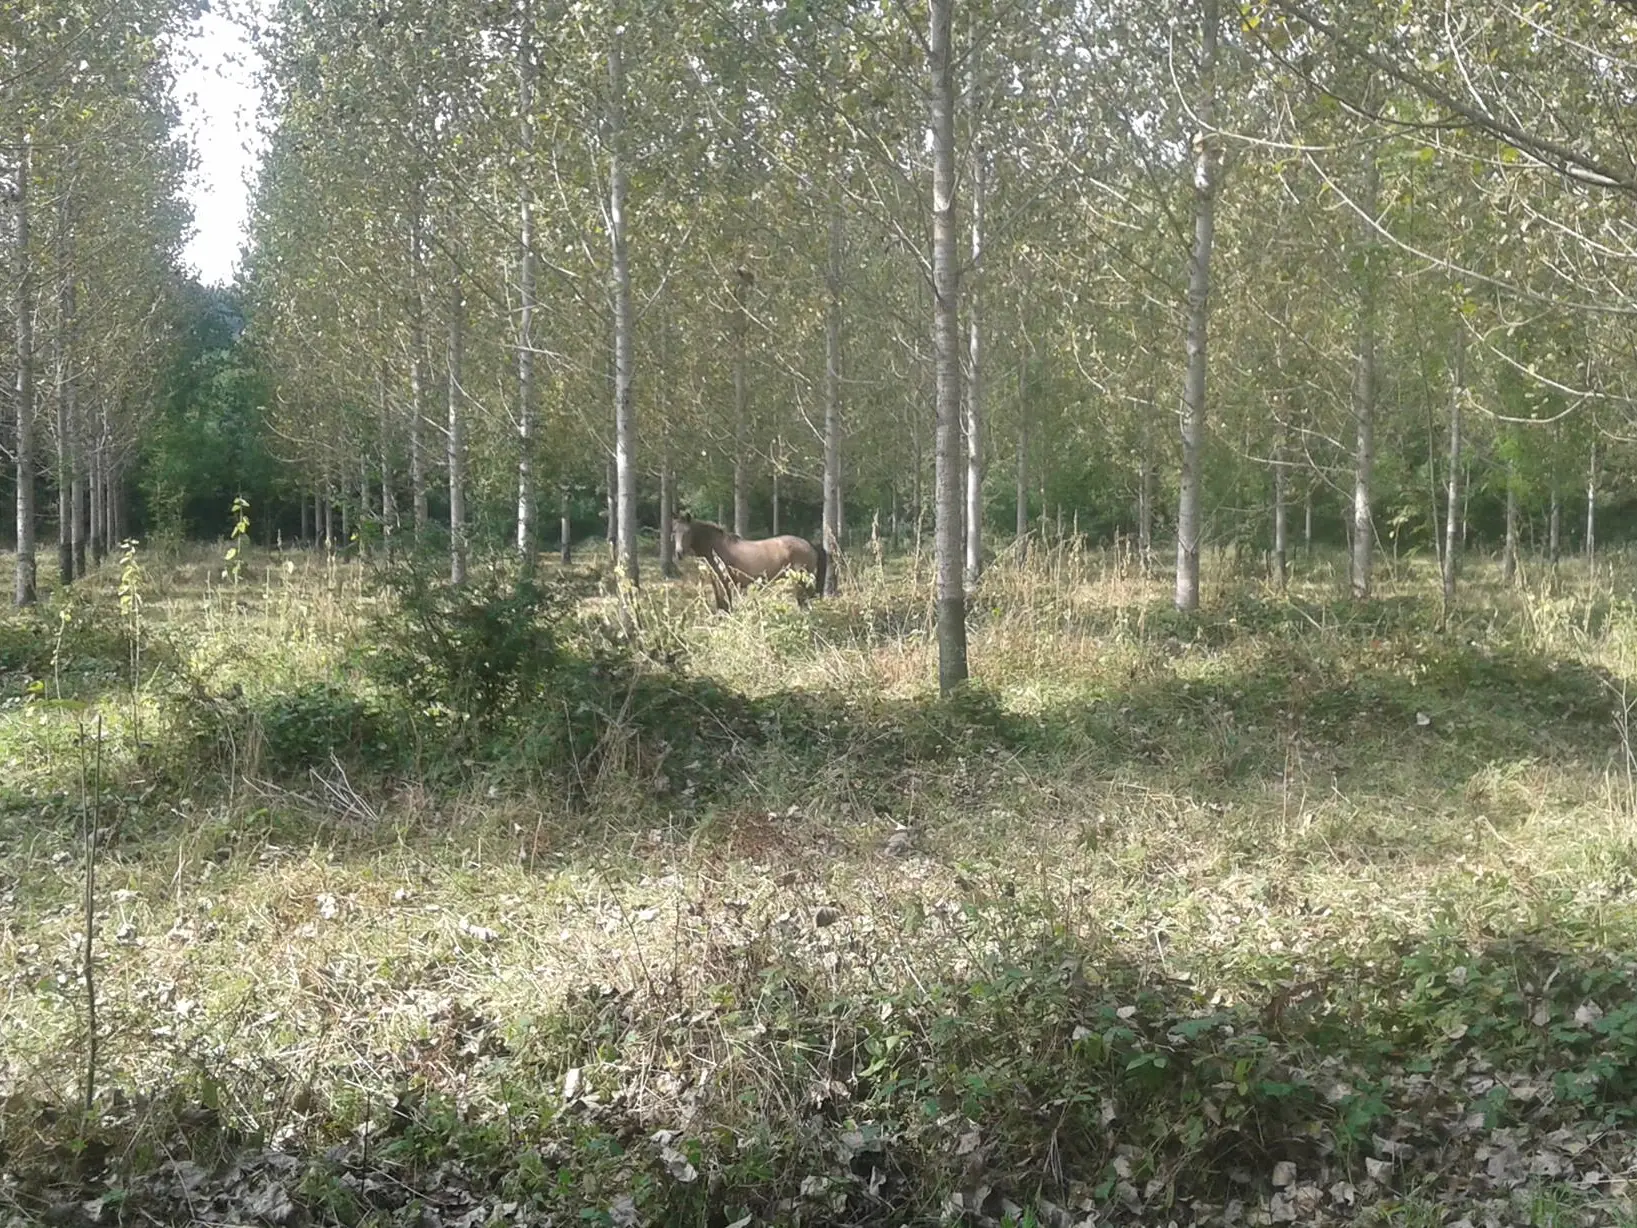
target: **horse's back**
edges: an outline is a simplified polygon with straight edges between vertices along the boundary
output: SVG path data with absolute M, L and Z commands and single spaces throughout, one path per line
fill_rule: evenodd
M 786 551 L 787 565 L 801 566 L 810 571 L 816 571 L 818 555 L 815 546 L 805 538 L 794 535 L 782 535 L 773 539 Z
M 726 564 L 750 578 L 771 578 L 792 567 L 815 571 L 818 555 L 812 544 L 804 538 L 793 535 L 780 535 L 764 539 L 736 539 L 719 543 L 715 549 Z

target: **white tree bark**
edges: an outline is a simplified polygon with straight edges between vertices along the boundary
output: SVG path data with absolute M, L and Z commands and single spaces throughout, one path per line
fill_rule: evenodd
M 633 367 L 633 324 L 626 224 L 627 169 L 624 157 L 624 74 L 620 31 L 614 33 L 610 48 L 608 120 L 610 175 L 609 221 L 613 284 L 616 511 L 616 552 L 625 578 L 632 586 L 639 582 L 636 524 L 635 457 L 636 435 L 635 408 L 632 393 Z
M 1442 588 L 1444 602 L 1448 605 L 1454 602 L 1456 596 L 1458 560 L 1462 542 L 1462 521 L 1459 511 L 1462 505 L 1462 400 L 1465 392 L 1464 325 L 1458 321 L 1456 328 L 1448 429 L 1448 476 L 1445 527 L 1445 540 L 1442 563 Z
M 1598 451 L 1596 439 L 1591 444 L 1587 481 L 1587 502 L 1585 552 L 1588 566 L 1595 565 L 1596 547 L 1596 519 L 1598 484 Z
M 1351 529 L 1351 589 L 1356 600 L 1370 597 L 1374 539 L 1372 503 L 1376 385 L 1376 346 L 1375 319 L 1377 271 L 1368 257 L 1361 277 L 1355 371 L 1352 396 L 1355 425 L 1355 477 Z M 1378 173 L 1372 156 L 1367 172 L 1361 207 L 1373 214 L 1378 192 Z M 1366 235 L 1363 240 L 1368 251 L 1372 238 Z
M 749 421 L 748 388 L 748 334 L 749 318 L 748 291 L 754 277 L 747 268 L 739 268 L 733 290 L 734 312 L 734 364 L 733 375 L 734 393 L 733 494 L 733 531 L 741 537 L 747 536 L 749 531 L 748 472 L 747 458 Z
M 391 368 L 383 357 L 379 374 L 378 411 L 378 460 L 381 489 L 381 523 L 383 548 L 390 558 L 398 525 L 398 520 L 392 460 L 392 440 L 393 430 L 392 413 Z
M 33 321 L 35 309 L 35 270 L 32 256 L 30 228 L 32 148 L 26 136 L 22 143 L 14 210 L 14 267 L 17 281 L 14 337 L 16 354 L 16 545 L 13 599 L 18 606 L 34 605 L 37 598 L 34 414 L 35 410 Z
M 953 0 L 929 0 L 930 19 L 929 56 L 933 169 L 933 303 L 936 400 L 935 471 L 935 550 L 940 692 L 948 693 L 968 677 L 964 590 L 962 585 L 961 532 L 960 434 L 959 275 L 956 247 L 957 225 L 954 118 L 955 101 L 951 47 Z
M 982 312 L 984 221 L 986 182 L 983 144 L 979 135 L 973 135 L 971 162 L 971 269 L 973 274 L 967 294 L 969 332 L 965 428 L 966 447 L 965 462 L 965 546 L 964 589 L 969 595 L 975 592 L 981 578 L 984 501 L 984 384 Z M 975 111 L 981 81 L 974 65 L 969 96 L 972 104 L 974 130 L 978 125 Z
M 826 352 L 823 490 L 823 543 L 832 560 L 826 572 L 825 595 L 832 596 L 838 592 L 836 561 L 843 529 L 843 506 L 841 482 L 841 436 L 842 432 L 841 367 L 842 316 L 841 289 L 844 232 L 838 181 L 832 176 L 829 206 L 829 232 L 827 248 L 825 340 Z
M 536 286 L 535 224 L 531 184 L 535 127 L 533 110 L 537 71 L 532 40 L 531 7 L 526 1 L 522 8 L 519 47 L 520 95 L 520 153 L 523 163 L 519 224 L 519 272 L 520 294 L 517 353 L 518 373 L 516 549 L 525 572 L 533 571 L 536 553 L 535 500 L 533 465 L 535 413 L 535 371 L 533 326 Z
M 1028 489 L 1029 415 L 1028 410 L 1028 353 L 1019 354 L 1018 383 L 1018 423 L 1016 451 L 1015 532 L 1020 559 L 1027 559 L 1029 524 Z
M 1288 584 L 1288 473 L 1286 459 L 1286 428 L 1281 424 L 1276 441 L 1272 460 L 1274 495 L 1273 518 L 1273 577 L 1278 590 L 1284 593 Z
M 418 541 L 424 536 L 429 516 L 427 483 L 422 428 L 428 417 L 429 400 L 428 379 L 429 364 L 427 350 L 424 251 L 418 206 L 411 225 L 411 275 L 414 284 L 410 330 L 410 474 L 414 530 Z
M 79 505 L 84 492 L 78 468 L 69 340 L 74 310 L 74 278 L 67 266 L 68 192 L 60 189 L 57 204 L 54 243 L 58 278 L 56 326 L 52 338 L 56 424 L 56 472 L 58 504 L 58 556 L 60 585 L 66 589 L 75 579 L 75 539 L 81 528 Z M 80 575 L 84 570 L 84 543 L 82 535 L 79 539 Z
M 465 496 L 466 443 L 464 394 L 464 321 L 465 305 L 460 278 L 458 274 L 451 276 L 451 295 L 448 331 L 447 450 L 450 532 L 451 582 L 456 585 L 464 584 L 467 576 L 468 554 Z
M 1201 97 L 1198 107 L 1201 128 L 1195 137 L 1194 206 L 1195 232 L 1190 258 L 1187 300 L 1186 361 L 1181 422 L 1181 467 L 1179 487 L 1175 605 L 1182 612 L 1198 608 L 1203 476 L 1200 470 L 1207 423 L 1207 350 L 1209 315 L 1210 259 L 1214 232 L 1214 206 L 1217 183 L 1217 144 L 1210 129 L 1214 114 L 1214 74 L 1219 24 L 1218 0 L 1201 0 Z

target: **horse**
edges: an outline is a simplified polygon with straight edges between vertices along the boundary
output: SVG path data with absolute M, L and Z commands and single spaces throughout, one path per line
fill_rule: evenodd
M 674 519 L 671 526 L 676 555 L 699 557 L 709 570 L 718 611 L 729 609 L 731 589 L 746 589 L 753 580 L 777 578 L 792 570 L 805 570 L 814 576 L 816 594 L 823 594 L 830 561 L 828 551 L 802 537 L 787 534 L 765 539 L 745 539 L 710 521 L 696 520 L 687 511 Z M 798 602 L 805 606 L 807 597 L 798 589 Z

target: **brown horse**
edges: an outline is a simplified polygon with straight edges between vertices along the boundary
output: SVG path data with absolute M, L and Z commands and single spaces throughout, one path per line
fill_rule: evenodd
M 774 579 L 793 570 L 804 570 L 814 575 L 815 593 L 823 593 L 830 560 L 827 550 L 801 537 L 786 534 L 766 539 L 744 539 L 712 522 L 694 519 L 685 512 L 673 520 L 671 525 L 676 555 L 680 558 L 690 555 L 702 559 L 710 573 L 718 610 L 728 610 L 732 589 L 744 589 L 756 579 Z M 798 599 L 804 606 L 807 598 L 798 588 Z

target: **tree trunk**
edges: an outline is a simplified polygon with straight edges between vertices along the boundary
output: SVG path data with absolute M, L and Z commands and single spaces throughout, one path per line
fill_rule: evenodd
M 109 465 L 105 443 L 108 434 L 105 420 L 89 455 L 92 497 L 90 539 L 91 566 L 99 567 L 106 554 L 112 518 L 109 509 L 110 483 Z
M 1305 492 L 1304 505 L 1304 554 L 1311 555 L 1313 532 L 1313 503 L 1311 487 Z
M 843 527 L 843 506 L 841 484 L 841 434 L 842 430 L 841 371 L 842 312 L 841 289 L 843 250 L 843 220 L 838 182 L 832 175 L 826 277 L 825 345 L 826 349 L 822 543 L 831 557 L 831 565 L 826 569 L 825 595 L 834 596 L 838 591 L 837 569 L 833 561 L 839 551 Z
M 609 221 L 613 279 L 615 454 L 618 518 L 616 545 L 625 579 L 633 586 L 639 582 L 636 523 L 635 458 L 636 437 L 635 408 L 632 392 L 633 366 L 633 332 L 630 276 L 625 215 L 627 178 L 623 149 L 624 76 L 620 35 L 615 32 L 609 54 L 610 98 L 608 121 L 610 144 L 610 198 Z
M 1460 542 L 1463 549 L 1467 548 L 1470 541 L 1470 519 L 1469 515 L 1472 489 L 1470 457 L 1465 461 L 1465 473 L 1463 484 Z
M 1352 397 L 1356 431 L 1355 472 L 1351 543 L 1351 589 L 1355 599 L 1366 599 L 1370 596 L 1373 546 L 1372 490 L 1374 455 L 1375 372 L 1375 301 L 1374 270 L 1370 268 L 1367 253 L 1360 294 L 1355 378 Z M 1373 213 L 1377 196 L 1378 174 L 1373 158 L 1368 168 L 1363 198 L 1365 210 Z M 1365 242 L 1368 253 L 1371 240 L 1366 236 Z
M 911 434 L 913 459 L 911 493 L 914 529 L 917 556 L 919 552 L 922 512 L 924 504 L 924 480 L 921 445 L 921 426 L 918 418 L 912 417 L 911 426 Z
M 334 550 L 333 521 L 333 493 L 330 478 L 326 472 L 323 483 L 323 498 L 321 508 L 322 536 L 324 548 L 328 551 Z
M 929 0 L 930 34 L 928 46 L 931 83 L 930 111 L 933 161 L 933 271 L 936 404 L 935 473 L 935 544 L 937 583 L 937 625 L 940 691 L 946 694 L 968 678 L 965 608 L 960 549 L 961 494 L 959 460 L 960 429 L 959 280 L 956 246 L 957 224 L 953 77 L 951 60 L 952 0 Z
M 464 324 L 465 304 L 459 273 L 452 273 L 447 363 L 448 371 L 447 405 L 448 423 L 446 435 L 450 526 L 450 573 L 452 585 L 463 585 L 467 578 L 468 549 L 465 499 L 466 457 L 466 419 L 464 385 Z
M 86 460 L 82 449 L 77 443 L 73 449 L 71 499 L 72 516 L 71 547 L 73 572 L 76 577 L 83 577 L 87 574 L 91 509 L 90 502 L 91 493 Z
M 981 578 L 984 501 L 984 417 L 983 340 L 981 306 L 984 209 L 986 188 L 984 156 L 981 140 L 974 136 L 972 153 L 971 254 L 971 276 L 967 296 L 969 329 L 967 394 L 965 406 L 966 447 L 965 464 L 965 552 L 964 589 L 969 594 L 974 593 Z M 970 111 L 976 128 L 976 105 L 980 82 L 976 66 L 971 75 Z
M 748 392 L 748 337 L 749 321 L 748 290 L 754 278 L 748 269 L 741 267 L 737 271 L 732 293 L 734 305 L 733 339 L 734 353 L 733 379 L 734 397 L 733 488 L 733 531 L 741 537 L 748 535 L 748 473 L 747 460 L 749 421 Z
M 123 488 L 123 478 L 106 459 L 102 463 L 104 474 L 104 501 L 107 524 L 104 540 L 110 552 L 125 539 L 125 530 Z
M 1029 514 L 1028 503 L 1028 477 L 1029 421 L 1027 397 L 1028 354 L 1020 354 L 1018 386 L 1018 428 L 1016 452 L 1015 531 L 1020 561 L 1026 560 L 1028 551 Z
M 380 366 L 378 399 L 379 473 L 381 488 L 381 524 L 383 549 L 390 559 L 397 523 L 396 498 L 393 487 L 391 436 L 392 431 L 390 370 L 384 358 Z
M 522 30 L 519 42 L 520 78 L 520 156 L 522 160 L 519 242 L 520 306 L 518 328 L 518 434 L 516 536 L 516 546 L 525 574 L 532 572 L 535 563 L 534 486 L 532 462 L 535 410 L 535 376 L 533 322 L 535 306 L 535 286 L 534 219 L 531 182 L 534 141 L 534 95 L 536 69 L 530 30 L 531 10 L 526 0 L 521 13 Z
M 1275 446 L 1272 465 L 1274 494 L 1273 515 L 1273 547 L 1272 554 L 1274 582 L 1281 593 L 1286 592 L 1288 585 L 1288 533 L 1287 529 L 1288 473 L 1285 458 L 1286 447 L 1285 430 L 1281 426 Z
M 1216 142 L 1211 130 L 1214 112 L 1214 73 L 1218 34 L 1218 0 L 1201 0 L 1201 96 L 1198 108 L 1200 129 L 1195 136 L 1195 234 L 1189 262 L 1186 339 L 1186 368 L 1181 425 L 1181 467 L 1179 488 L 1175 606 L 1183 612 L 1198 608 L 1200 551 L 1202 528 L 1202 456 L 1207 420 L 1206 389 L 1210 259 L 1214 229 L 1214 202 L 1216 187 Z
M 358 529 L 359 554 L 362 558 L 369 552 L 367 527 L 372 517 L 370 474 L 370 458 L 367 450 L 361 450 L 359 457 L 359 496 Z
M 312 509 L 304 492 L 298 499 L 300 514 L 300 541 L 306 542 L 311 540 L 311 533 Z
M 34 340 L 33 333 L 35 276 L 30 234 L 32 147 L 26 135 L 22 142 L 14 209 L 14 266 L 17 286 L 14 336 L 16 352 L 16 539 L 14 599 L 18 606 L 35 605 L 37 594 L 34 416 Z
M 1154 523 L 1154 486 L 1155 466 L 1152 455 L 1152 440 L 1146 415 L 1139 433 L 1138 516 L 1137 534 L 1140 563 L 1145 578 L 1152 572 L 1154 564 L 1153 533 Z M 1146 409 L 1152 411 L 1153 401 L 1151 396 Z
M 1518 503 L 1514 474 L 1509 463 L 1506 475 L 1507 486 L 1505 508 L 1505 534 L 1503 552 L 1503 581 L 1508 584 L 1513 583 L 1516 576 L 1518 552 Z
M 1561 501 L 1555 477 L 1554 476 L 1550 492 L 1548 535 L 1548 552 L 1550 565 L 1556 568 L 1561 554 Z
M 1585 551 L 1588 567 L 1595 566 L 1596 542 L 1596 514 L 1598 479 L 1598 465 L 1597 444 L 1594 439 L 1591 446 L 1587 483 L 1587 501 Z
M 424 537 L 429 515 L 426 469 L 422 432 L 423 425 L 428 419 L 429 396 L 428 381 L 429 364 L 427 352 L 423 264 L 423 244 L 418 213 L 411 228 L 411 272 L 415 285 L 410 344 L 410 474 L 414 530 L 418 541 Z
M 74 538 L 79 525 L 78 498 L 81 492 L 75 454 L 76 423 L 73 408 L 71 361 L 68 338 L 73 314 L 73 279 L 67 268 L 67 191 L 59 193 L 56 221 L 56 247 L 58 286 L 56 327 L 52 338 L 56 427 L 56 478 L 58 502 L 58 539 L 59 583 L 64 589 L 72 584 L 76 574 Z
M 674 497 L 674 475 L 671 469 L 668 449 L 662 457 L 659 479 L 659 512 L 660 528 L 659 541 L 660 571 L 663 578 L 673 578 L 679 573 L 674 554 L 674 540 L 671 530 L 672 522 L 675 517 Z
M 609 453 L 606 459 L 605 485 L 606 489 L 605 500 L 606 541 L 611 564 L 618 562 L 618 532 L 619 514 L 617 492 L 617 474 L 614 453 Z
M 1455 601 L 1458 562 L 1462 541 L 1461 527 L 1464 522 L 1464 512 L 1458 520 L 1458 510 L 1462 508 L 1462 399 L 1464 395 L 1464 325 L 1457 323 L 1449 414 L 1449 469 L 1446 508 L 1445 545 L 1442 563 L 1442 586 L 1446 607 Z
M 560 563 L 565 567 L 572 564 L 571 491 L 565 486 L 559 492 L 559 528 L 560 536 L 559 545 Z

